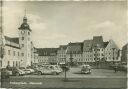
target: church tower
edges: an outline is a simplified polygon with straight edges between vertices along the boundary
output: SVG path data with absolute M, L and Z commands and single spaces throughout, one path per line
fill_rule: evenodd
M 19 42 L 21 49 L 21 55 L 20 53 L 21 57 L 21 62 L 20 66 L 23 67 L 31 66 L 31 34 L 32 30 L 30 28 L 28 23 L 27 22 L 27 17 L 25 16 L 24 15 L 23 22 L 19 28 Z

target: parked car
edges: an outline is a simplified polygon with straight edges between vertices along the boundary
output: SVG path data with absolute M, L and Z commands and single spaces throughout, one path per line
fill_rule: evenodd
M 55 67 L 50 65 L 45 65 L 43 66 L 38 68 L 37 71 L 38 69 L 38 73 L 39 75 L 46 74 L 50 74 L 57 75 L 61 73 L 61 71 Z
M 56 65 L 54 65 L 56 69 L 57 68 L 60 72 L 63 72 L 62 68 L 60 66 Z
M 83 65 L 81 69 L 81 73 L 84 74 L 90 74 L 91 72 L 91 66 L 89 65 Z
M 29 68 L 26 70 L 30 70 L 31 73 L 34 73 L 35 72 L 34 69 Z
M 32 72 L 28 69 L 24 69 L 22 70 L 26 73 L 24 74 L 30 74 Z
M 16 75 L 14 76 L 24 75 L 26 73 L 20 69 L 16 67 L 11 67 L 7 66 L 6 69 L 8 71 L 9 75 Z
M 13 68 L 12 75 L 18 76 L 23 75 L 25 75 L 25 71 L 22 70 L 18 68 L 15 68 L 14 70 Z

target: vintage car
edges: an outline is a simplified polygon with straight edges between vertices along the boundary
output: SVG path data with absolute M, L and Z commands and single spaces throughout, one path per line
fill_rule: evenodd
M 39 76 L 40 75 L 44 74 L 48 74 L 57 75 L 61 73 L 62 71 L 54 66 L 50 65 L 45 65 L 37 69 L 38 71 Z
M 91 66 L 89 65 L 83 65 L 81 69 L 81 73 L 84 74 L 91 74 Z

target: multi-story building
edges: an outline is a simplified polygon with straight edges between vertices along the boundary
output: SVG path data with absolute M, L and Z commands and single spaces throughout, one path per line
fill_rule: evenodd
M 66 61 L 70 63 L 76 63 L 80 64 L 83 63 L 83 54 L 82 56 L 83 48 L 83 43 L 81 42 L 78 42 L 74 43 L 69 43 L 68 45 L 66 55 L 67 53 L 66 57 Z
M 32 62 L 31 57 L 31 41 L 32 43 L 31 38 L 31 34 L 32 30 L 30 28 L 29 24 L 27 22 L 27 17 L 24 17 L 23 20 L 23 22 L 19 28 L 19 42 L 21 49 L 20 48 L 21 52 L 21 61 L 22 59 L 21 66 L 25 67 L 23 66 L 30 66 L 31 64 L 31 60 Z
M 15 37 L 11 38 L 11 37 L 4 36 L 4 52 L 3 52 L 4 54 L 2 60 L 2 67 L 10 66 L 19 67 L 24 67 L 31 66 L 32 60 L 32 56 L 33 58 L 31 51 L 32 53 L 32 46 L 33 48 L 32 44 L 31 35 L 32 30 L 31 30 L 27 21 L 27 17 L 24 17 L 23 19 L 23 23 L 21 25 L 18 29 L 19 29 L 19 37 Z
M 59 64 L 64 64 L 66 59 L 67 46 L 68 45 L 60 45 L 60 47 L 58 49 L 57 53 L 57 57 Z
M 128 43 L 122 47 L 122 53 L 121 62 L 126 63 L 127 63 L 128 59 Z
M 21 62 L 21 55 L 20 52 L 21 54 L 20 49 L 21 49 L 19 43 L 19 39 L 17 38 L 12 38 L 5 36 L 5 40 L 4 53 L 4 57 L 2 61 L 2 67 L 11 66 L 20 66 Z
M 38 61 L 40 65 L 47 64 L 57 64 L 58 63 L 57 56 L 57 52 L 58 48 L 36 48 L 37 50 L 38 57 Z
M 83 45 L 83 63 L 90 63 L 94 62 L 93 55 L 92 46 L 92 42 L 94 41 L 90 40 L 84 40 Z
M 105 58 L 107 62 L 111 62 L 115 63 L 116 62 L 121 61 L 119 57 L 120 57 L 120 51 L 118 47 L 113 40 L 109 40 L 109 41 L 106 47 L 105 48 Z
M 102 36 L 94 36 L 93 39 L 92 52 L 93 50 L 93 58 L 95 61 L 96 62 L 100 62 L 98 61 L 104 60 L 104 44 Z

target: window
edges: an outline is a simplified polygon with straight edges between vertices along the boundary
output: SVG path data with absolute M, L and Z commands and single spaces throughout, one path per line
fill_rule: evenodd
M 15 64 L 15 63 L 13 60 L 13 68 Z
M 13 55 L 15 56 L 15 51 L 13 51 Z
M 22 40 L 24 40 L 24 37 L 22 37 Z
M 18 62 L 16 60 L 16 68 L 18 66 Z
M 22 56 L 24 56 L 24 53 L 21 53 Z
M 30 32 L 28 32 L 28 35 L 30 35 Z
M 8 51 L 8 55 L 12 54 L 11 53 L 9 49 Z
M 19 57 L 19 52 L 17 53 L 18 55 Z
M 24 44 L 22 44 L 22 47 L 24 47 Z

